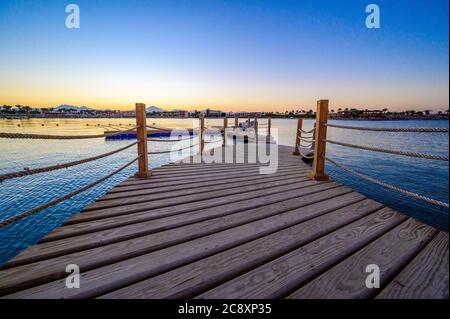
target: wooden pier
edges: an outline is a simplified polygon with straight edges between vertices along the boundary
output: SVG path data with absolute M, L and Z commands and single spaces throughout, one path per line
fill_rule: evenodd
M 333 181 L 309 179 L 311 168 L 295 155 L 291 147 L 279 146 L 277 173 L 264 175 L 259 172 L 261 164 L 248 162 L 223 164 L 189 163 L 175 163 L 153 170 L 151 178 L 139 179 L 132 177 L 110 190 L 107 194 L 68 220 L 63 225 L 11 260 L 0 271 L 0 295 L 4 298 L 448 298 L 448 234 L 401 214 Z M 66 267 L 71 264 L 79 265 L 81 271 L 80 288 L 66 288 Z M 367 288 L 366 282 L 371 273 L 369 265 L 377 265 L 380 271 L 379 288 Z

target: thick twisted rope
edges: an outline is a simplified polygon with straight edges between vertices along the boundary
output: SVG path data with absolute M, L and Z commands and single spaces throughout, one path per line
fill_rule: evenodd
M 88 184 L 81 188 L 77 190 L 45 204 L 22 213 L 15 215 L 4 220 L 0 222 L 0 229 L 15 222 L 30 216 L 66 200 L 83 192 L 93 187 L 110 178 L 116 174 L 120 172 L 135 162 L 139 158 L 137 157 L 123 166 L 117 169 L 111 173 L 103 177 L 98 180 Z
M 300 144 L 299 143 L 300 147 L 304 148 L 308 148 L 312 147 L 313 143 L 310 143 L 306 145 L 301 143 Z
M 450 129 L 444 128 L 378 128 L 368 127 L 352 126 L 348 126 L 329 124 L 324 124 L 326 123 L 322 124 L 328 127 L 347 129 L 355 130 L 370 131 L 396 132 L 409 132 L 430 133 L 448 133 Z
M 63 164 L 59 164 L 51 166 L 39 168 L 32 169 L 28 169 L 21 171 L 13 172 L 1 175 L 0 176 L 0 183 L 6 180 L 14 178 L 22 177 L 35 174 L 57 170 L 74 166 L 90 162 L 96 160 L 118 153 L 127 149 L 137 144 L 139 142 L 135 142 L 116 150 L 106 153 L 92 157 L 76 161 L 70 162 Z
M 313 129 L 305 131 L 306 130 L 300 129 L 299 131 L 303 134 L 308 134 L 314 132 L 314 127 Z
M 301 151 L 299 152 L 301 157 L 308 159 L 314 159 L 314 154 L 308 155 L 303 154 Z
M 149 155 L 162 154 L 176 152 L 191 148 L 192 148 L 200 144 L 198 143 L 191 145 L 187 147 L 182 148 L 175 150 L 159 151 L 152 152 L 148 152 Z
M 449 158 L 447 156 L 443 156 L 430 154 L 419 153 L 394 150 L 383 149 L 369 146 L 358 145 L 341 142 L 339 142 L 331 140 L 322 140 L 325 142 L 352 148 L 365 150 L 386 153 L 390 154 L 401 155 L 411 157 L 428 159 L 445 161 L 449 161 Z
M 411 192 L 386 183 L 382 182 L 378 180 L 362 174 L 358 172 L 354 171 L 349 168 L 338 163 L 332 160 L 327 157 L 325 157 L 326 160 L 350 174 L 365 180 L 373 183 L 387 189 L 401 193 L 412 198 L 419 199 L 434 205 L 449 209 L 449 204 L 444 202 L 440 201 Z
M 99 134 L 95 135 L 71 135 L 73 136 L 67 135 L 47 135 L 33 134 L 11 133 L 0 133 L 0 138 L 19 139 L 43 139 L 60 140 L 83 139 L 110 137 L 134 131 L 138 127 L 134 127 L 127 130 L 110 133 Z

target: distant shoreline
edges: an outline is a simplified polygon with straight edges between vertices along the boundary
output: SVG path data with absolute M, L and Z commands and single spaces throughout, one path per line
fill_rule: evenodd
M 118 117 L 76 116 L 69 116 L 71 115 L 63 116 L 48 117 L 36 116 L 8 116 L 0 115 L 0 120 L 16 120 L 39 119 L 45 120 L 60 119 L 124 119 L 134 119 L 134 117 Z M 448 116 L 443 115 L 441 116 L 415 117 L 393 118 L 329 118 L 329 120 L 344 121 L 398 121 L 421 120 L 425 121 L 444 120 L 449 120 Z M 196 119 L 199 117 L 161 117 L 147 116 L 148 119 Z M 270 117 L 273 119 L 295 119 L 300 118 L 298 117 Z M 306 120 L 310 119 L 314 121 L 315 117 L 299 117 Z M 223 119 L 223 117 L 206 117 L 209 119 Z M 269 117 L 257 117 L 263 119 Z M 245 117 L 239 117 L 242 118 L 247 118 Z

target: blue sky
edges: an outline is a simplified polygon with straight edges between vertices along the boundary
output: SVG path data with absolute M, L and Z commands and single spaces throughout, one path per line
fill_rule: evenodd
M 0 0 L 0 104 L 25 104 L 39 106 L 50 106 L 64 103 L 100 107 L 131 108 L 135 101 L 170 108 L 218 107 L 227 110 L 280 110 L 313 106 L 317 99 L 329 98 L 333 107 L 356 107 L 400 109 L 448 109 L 449 87 L 448 0 L 423 1 L 297 0 L 260 1 L 170 0 L 156 1 L 146 0 L 82 0 L 78 1 L 46 0 Z M 81 28 L 69 30 L 65 26 L 65 6 L 71 3 L 78 4 L 81 12 Z M 365 28 L 365 7 L 371 3 L 378 4 L 381 12 L 381 29 Z

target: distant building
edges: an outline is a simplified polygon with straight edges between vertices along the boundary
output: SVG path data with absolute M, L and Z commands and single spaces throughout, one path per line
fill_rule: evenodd
M 246 118 L 249 116 L 252 118 L 257 117 L 259 118 L 267 116 L 265 112 L 235 112 L 233 113 L 227 113 L 231 115 L 228 116 L 234 117 L 236 116 L 240 118 Z
M 225 116 L 225 113 L 219 110 L 216 110 L 206 109 L 204 114 L 205 114 L 206 117 L 217 117 L 219 118 Z
M 236 112 L 232 115 L 235 116 L 242 118 L 247 117 L 252 115 L 252 113 L 248 112 Z
M 184 110 L 175 110 L 171 111 L 164 111 L 160 113 L 163 117 L 187 117 L 189 116 L 189 112 Z

